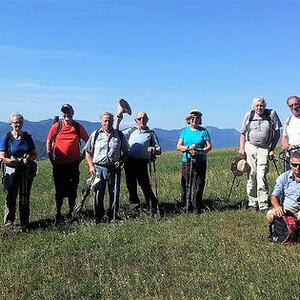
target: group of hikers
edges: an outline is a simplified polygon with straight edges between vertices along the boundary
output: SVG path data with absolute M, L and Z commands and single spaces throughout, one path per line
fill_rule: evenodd
M 124 166 L 127 187 L 129 195 L 129 208 L 140 212 L 141 202 L 138 196 L 137 185 L 141 187 L 148 208 L 151 214 L 159 213 L 157 194 L 153 190 L 149 176 L 148 168 L 162 152 L 157 136 L 147 125 L 149 119 L 146 112 L 138 112 L 135 117 L 136 126 L 122 131 L 118 129 L 125 111 L 119 110 L 114 121 L 113 113 L 105 112 L 100 114 L 100 128 L 92 132 L 89 136 L 83 126 L 74 120 L 74 108 L 69 104 L 64 104 L 61 108 L 62 119 L 54 122 L 49 131 L 46 143 L 46 150 L 52 166 L 55 191 L 56 213 L 55 220 L 56 224 L 63 222 L 62 208 L 63 198 L 68 198 L 69 212 L 66 217 L 72 219 L 76 202 L 79 179 L 79 166 L 82 160 L 86 159 L 91 177 L 89 183 L 94 194 L 93 211 L 96 224 L 102 222 L 105 217 L 104 200 L 106 185 L 108 186 L 109 202 L 106 219 L 115 221 L 118 216 L 121 171 Z M 286 154 L 286 172 L 278 177 L 271 199 L 272 209 L 269 209 L 267 175 L 269 168 L 269 160 L 274 159 L 274 150 L 280 138 L 281 121 L 274 110 L 266 108 L 267 104 L 263 97 L 254 97 L 252 104 L 252 110 L 246 113 L 241 128 L 239 154 L 246 162 L 248 179 L 247 184 L 248 206 L 251 210 L 266 211 L 268 223 L 272 223 L 275 216 L 280 216 L 287 210 L 297 216 L 300 209 L 300 149 L 300 97 L 292 96 L 286 100 L 292 114 L 285 122 L 281 141 L 282 147 Z M 0 140 L 0 157 L 3 167 L 3 184 L 6 192 L 4 220 L 4 226 L 9 227 L 14 225 L 16 210 L 16 200 L 19 195 L 19 212 L 22 231 L 28 230 L 30 209 L 29 205 L 30 191 L 36 172 L 36 164 L 37 152 L 31 135 L 22 130 L 24 121 L 23 116 L 17 112 L 10 115 L 9 121 L 12 131 L 3 135 Z M 204 189 L 207 164 L 207 153 L 213 148 L 208 131 L 202 125 L 202 113 L 194 108 L 186 116 L 187 127 L 181 131 L 177 145 L 177 150 L 182 152 L 181 197 L 180 205 L 197 216 L 204 208 L 202 199 Z M 86 142 L 82 152 L 80 140 Z M 129 112 L 128 103 L 122 99 Z

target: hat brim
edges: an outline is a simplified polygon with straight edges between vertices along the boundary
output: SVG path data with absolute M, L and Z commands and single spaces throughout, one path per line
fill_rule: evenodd
M 130 116 L 132 113 L 131 108 L 127 101 L 123 99 L 120 99 L 119 101 L 119 105 L 126 110 L 126 111 Z

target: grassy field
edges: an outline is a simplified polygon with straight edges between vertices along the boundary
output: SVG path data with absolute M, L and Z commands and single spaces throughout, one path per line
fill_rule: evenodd
M 92 198 L 87 200 L 82 219 L 57 227 L 53 225 L 55 212 L 54 195 L 50 164 L 47 160 L 39 162 L 39 172 L 34 183 L 31 200 L 31 214 L 32 230 L 28 233 L 21 233 L 19 225 L 10 230 L 1 228 L 0 257 L 0 299 L 128 299 L 179 299 L 299 299 L 300 293 L 299 278 L 300 248 L 298 244 L 289 247 L 268 243 L 264 237 L 269 233 L 263 213 L 245 210 L 246 195 L 245 190 L 246 176 L 239 177 L 234 187 L 230 202 L 226 201 L 233 176 L 230 170 L 230 163 L 237 149 L 213 150 L 209 155 L 206 187 L 204 196 L 206 208 L 205 212 L 199 216 L 182 214 L 176 210 L 174 203 L 180 198 L 180 155 L 176 153 L 165 153 L 157 161 L 159 188 L 159 198 L 163 212 L 161 221 L 145 215 L 137 219 L 126 218 L 117 224 L 107 224 L 95 225 L 90 217 Z M 126 217 L 127 190 L 122 180 L 121 191 L 122 216 Z M 268 176 L 271 190 L 277 176 L 272 164 Z M 87 165 L 81 164 L 81 189 L 87 177 Z M 67 204 L 63 209 L 67 214 Z M 1 200 L 5 195 L 1 192 Z

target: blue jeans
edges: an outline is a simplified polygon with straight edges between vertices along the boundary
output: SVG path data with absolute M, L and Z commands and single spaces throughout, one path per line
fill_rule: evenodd
M 95 166 L 96 170 L 96 175 L 100 180 L 94 187 L 94 213 L 96 221 L 101 221 L 103 218 L 105 212 L 104 207 L 104 198 L 106 186 L 106 182 L 108 184 L 109 200 L 109 207 L 107 213 L 109 219 L 112 219 L 114 211 L 115 209 L 115 214 L 117 214 L 119 206 L 120 177 L 121 171 L 120 169 L 116 169 L 112 167 Z

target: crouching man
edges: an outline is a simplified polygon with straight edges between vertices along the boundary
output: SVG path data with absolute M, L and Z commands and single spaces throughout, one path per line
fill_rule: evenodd
M 268 211 L 266 216 L 267 220 L 270 224 L 273 223 L 274 216 L 283 216 L 284 212 L 289 211 L 293 213 L 299 221 L 300 219 L 300 212 L 299 214 L 300 206 L 300 150 L 296 150 L 296 151 L 292 153 L 290 161 L 290 170 L 282 174 L 277 178 L 275 187 L 273 192 L 271 196 L 271 203 L 273 207 L 272 209 Z

